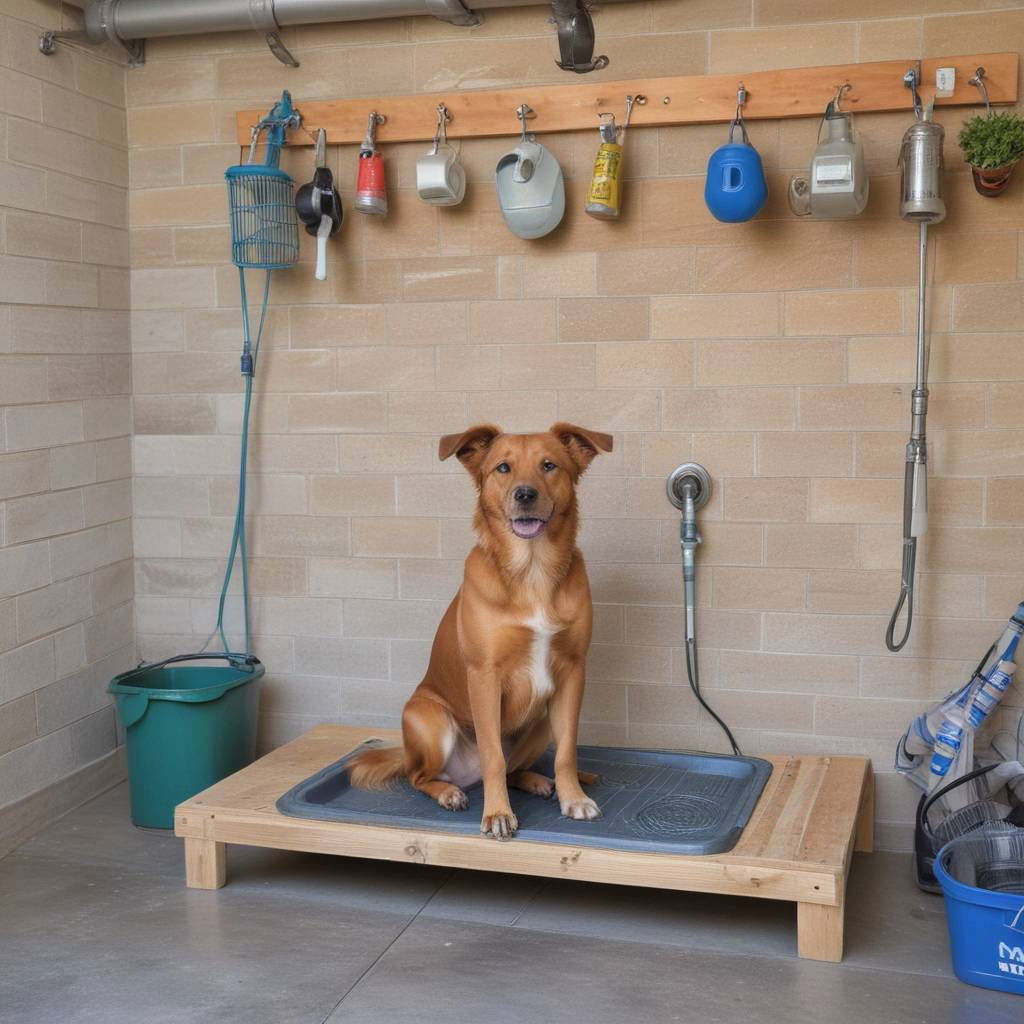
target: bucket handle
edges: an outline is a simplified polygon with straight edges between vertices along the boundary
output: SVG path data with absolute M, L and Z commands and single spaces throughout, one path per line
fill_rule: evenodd
M 998 765 L 992 764 L 975 769 L 936 790 L 921 801 L 918 807 L 917 818 L 918 826 L 930 840 L 934 845 L 935 837 L 929 822 L 928 815 L 932 806 L 949 792 L 957 787 L 986 774 Z
M 125 673 L 125 680 L 138 673 L 161 669 L 171 664 L 185 661 L 204 660 L 216 660 L 229 662 L 232 666 L 244 669 L 252 674 L 261 663 L 254 655 L 229 652 L 200 652 L 172 656 L 161 661 L 152 663 L 140 662 L 135 669 Z
M 1011 923 L 1006 926 L 1011 930 L 1018 931 L 1024 934 L 1024 903 L 1022 903 Z

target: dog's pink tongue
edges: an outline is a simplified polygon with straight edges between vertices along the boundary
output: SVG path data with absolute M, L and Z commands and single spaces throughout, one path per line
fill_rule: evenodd
M 512 520 L 513 530 L 518 537 L 528 539 L 535 537 L 540 533 L 545 524 L 544 520 L 532 518 L 522 518 Z

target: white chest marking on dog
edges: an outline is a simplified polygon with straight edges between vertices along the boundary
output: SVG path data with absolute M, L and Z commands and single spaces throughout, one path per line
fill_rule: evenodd
M 551 674 L 549 662 L 551 639 L 561 628 L 546 619 L 539 610 L 523 624 L 533 632 L 530 669 L 534 700 L 547 700 L 554 690 L 554 683 Z

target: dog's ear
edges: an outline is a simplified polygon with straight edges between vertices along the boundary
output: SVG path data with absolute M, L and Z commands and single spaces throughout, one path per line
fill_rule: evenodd
M 503 433 L 501 428 L 492 424 L 479 424 L 459 434 L 446 435 L 439 440 L 439 457 L 442 461 L 454 454 L 470 473 L 475 477 L 479 478 L 479 467 L 481 460 L 495 438 Z
M 569 423 L 560 422 L 551 426 L 550 430 L 567 450 L 581 473 L 585 471 L 595 457 L 602 452 L 611 452 L 613 448 L 613 439 L 611 435 L 577 426 Z

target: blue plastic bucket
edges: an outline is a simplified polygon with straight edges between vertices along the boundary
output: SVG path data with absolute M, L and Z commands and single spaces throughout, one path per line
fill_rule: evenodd
M 976 986 L 1024 995 L 1024 895 L 1018 882 L 1008 886 L 1014 891 L 1000 891 L 968 884 L 953 875 L 964 876 L 956 862 L 985 849 L 985 844 L 1001 844 L 1012 853 L 1013 860 L 1002 862 L 1024 874 L 1024 860 L 1019 853 L 1024 844 L 1024 830 L 1018 829 L 1011 833 L 988 837 L 975 833 L 955 839 L 942 848 L 935 860 L 935 874 L 941 884 L 945 898 L 954 972 L 961 981 Z M 1000 865 L 988 869 L 998 876 Z M 979 875 L 986 870 L 986 864 L 979 866 Z

